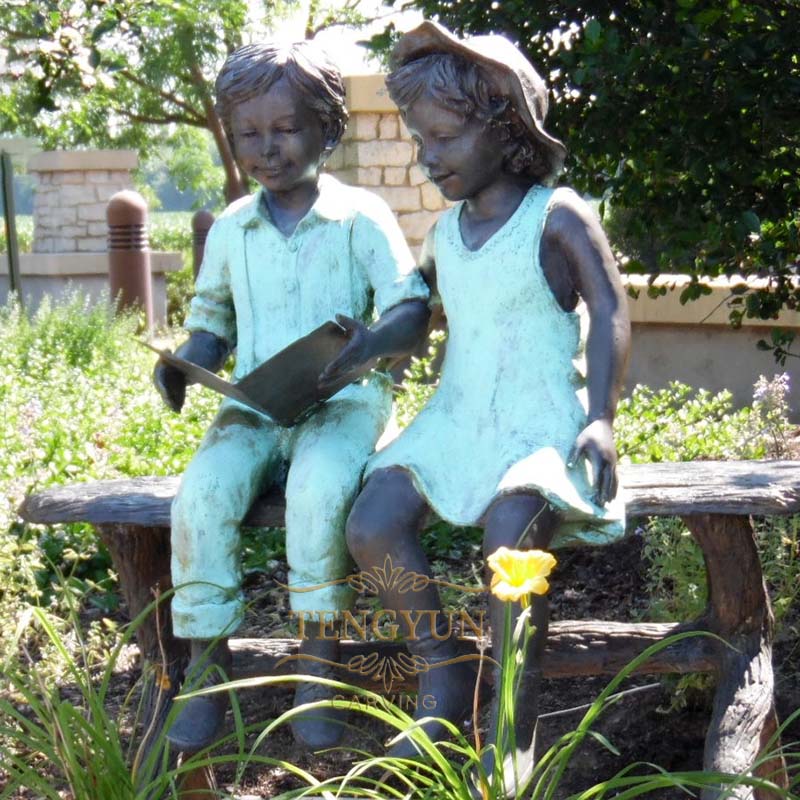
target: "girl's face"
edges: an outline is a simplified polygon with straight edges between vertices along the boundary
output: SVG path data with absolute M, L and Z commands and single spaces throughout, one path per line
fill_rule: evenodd
M 279 79 L 266 93 L 236 105 L 231 114 L 234 150 L 241 166 L 247 174 L 272 193 L 285 194 L 300 188 L 315 188 L 325 149 L 325 135 L 319 116 L 309 108 L 303 96 L 284 79 Z
M 422 171 L 439 189 L 446 199 L 454 201 L 474 198 L 502 176 L 507 147 L 487 123 L 474 117 L 467 118 L 436 101 L 427 94 L 423 94 L 406 109 L 405 122 L 418 148 L 417 159 Z

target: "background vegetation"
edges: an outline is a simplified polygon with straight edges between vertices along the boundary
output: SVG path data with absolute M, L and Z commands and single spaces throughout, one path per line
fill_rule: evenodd
M 610 233 L 621 252 L 630 259 L 626 269 L 650 272 L 687 272 L 693 275 L 752 275 L 768 279 L 768 289 L 738 296 L 731 319 L 773 317 L 781 307 L 796 308 L 800 302 L 800 284 L 792 279 L 800 262 L 800 134 L 795 111 L 800 105 L 800 67 L 794 33 L 800 26 L 800 5 L 794 0 L 626 0 L 610 5 L 600 0 L 565 0 L 532 4 L 523 0 L 471 0 L 413 0 L 410 4 L 459 33 L 503 33 L 519 44 L 542 69 L 553 86 L 554 100 L 548 126 L 566 142 L 571 153 L 567 166 L 568 181 L 578 189 L 611 205 Z M 704 290 L 695 282 L 684 291 L 684 299 L 692 299 Z

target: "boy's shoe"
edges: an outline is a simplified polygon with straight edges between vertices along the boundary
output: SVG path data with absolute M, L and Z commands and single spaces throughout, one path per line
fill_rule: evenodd
M 290 719 L 290 727 L 297 742 L 312 750 L 319 750 L 333 747 L 339 743 L 347 726 L 348 713 L 346 709 L 329 707 L 310 709 L 301 712 Z M 336 674 L 335 664 L 339 663 L 340 648 L 338 641 L 309 638 L 301 642 L 300 651 L 302 658 L 298 660 L 297 672 L 315 677 L 337 680 L 341 677 Z M 293 707 L 297 708 L 309 703 L 333 699 L 339 692 L 334 688 L 318 683 L 309 681 L 296 684 Z
M 230 703 L 229 692 L 219 692 L 191 698 L 181 702 L 181 707 L 166 735 L 171 747 L 176 751 L 192 754 L 209 747 L 218 739 L 224 724 L 225 714 Z M 215 686 L 227 681 L 231 672 L 232 658 L 226 638 L 219 642 L 209 651 L 210 643 L 206 641 L 192 640 L 192 656 L 185 672 L 189 681 L 184 683 L 184 689 L 193 690 Z

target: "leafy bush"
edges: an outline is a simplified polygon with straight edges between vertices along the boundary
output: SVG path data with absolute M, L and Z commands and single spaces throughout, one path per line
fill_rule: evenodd
M 18 214 L 15 219 L 16 223 L 19 252 L 29 252 L 32 250 L 33 236 L 33 219 L 32 215 L 24 215 Z M 6 236 L 4 224 L 0 224 L 0 252 L 6 253 L 7 248 Z
M 112 318 L 105 303 L 91 305 L 87 299 L 78 295 L 56 306 L 45 301 L 31 320 L 13 303 L 0 309 L 0 399 L 4 412 L 0 421 L 0 435 L 5 447 L 0 472 L 0 558 L 0 627 L 13 630 L 21 599 L 58 602 L 50 588 L 58 569 L 68 575 L 75 592 L 99 591 L 108 586 L 109 561 L 88 525 L 57 526 L 45 529 L 19 524 L 15 512 L 27 493 L 56 484 L 148 474 L 172 474 L 183 471 L 212 417 L 219 400 L 212 393 L 190 388 L 186 410 L 179 416 L 168 411 L 151 385 L 153 355 L 133 341 L 138 320 L 132 317 Z
M 636 386 L 629 397 L 620 401 L 615 422 L 615 433 L 619 455 L 635 463 L 670 461 L 778 458 L 784 451 L 788 429 L 787 412 L 788 376 L 776 376 L 771 383 L 762 377 L 756 385 L 753 406 L 734 410 L 731 392 L 725 391 L 714 394 L 704 389 L 695 390 L 678 382 L 671 382 L 667 389 L 654 390 L 644 386 Z
M 183 324 L 190 300 L 194 290 L 193 259 L 193 244 L 191 223 L 193 214 L 189 212 L 159 212 L 150 216 L 150 246 L 153 251 L 179 251 L 183 257 L 183 266 L 179 271 L 168 273 L 166 278 L 167 300 L 167 318 L 170 325 L 179 326 Z
M 430 398 L 438 384 L 438 378 L 435 367 L 439 351 L 446 341 L 446 333 L 442 330 L 433 330 L 430 334 L 430 344 L 425 356 L 412 358 L 397 398 L 396 414 L 398 425 L 402 428 L 406 427 Z
M 148 234 L 151 250 L 158 251 L 180 252 L 191 254 L 192 244 L 191 212 L 156 212 L 149 215 Z

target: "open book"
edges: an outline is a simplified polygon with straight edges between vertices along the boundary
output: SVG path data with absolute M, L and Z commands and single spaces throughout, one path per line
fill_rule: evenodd
M 232 383 L 209 371 L 175 355 L 171 351 L 159 349 L 145 342 L 139 342 L 159 354 L 162 361 L 180 370 L 192 382 L 201 384 L 267 415 L 284 427 L 290 427 L 305 418 L 319 405 L 356 379 L 359 375 L 347 374 L 339 381 L 322 391 L 318 387 L 318 379 L 325 367 L 338 356 L 348 340 L 345 329 L 330 320 L 285 348 L 236 383 Z

